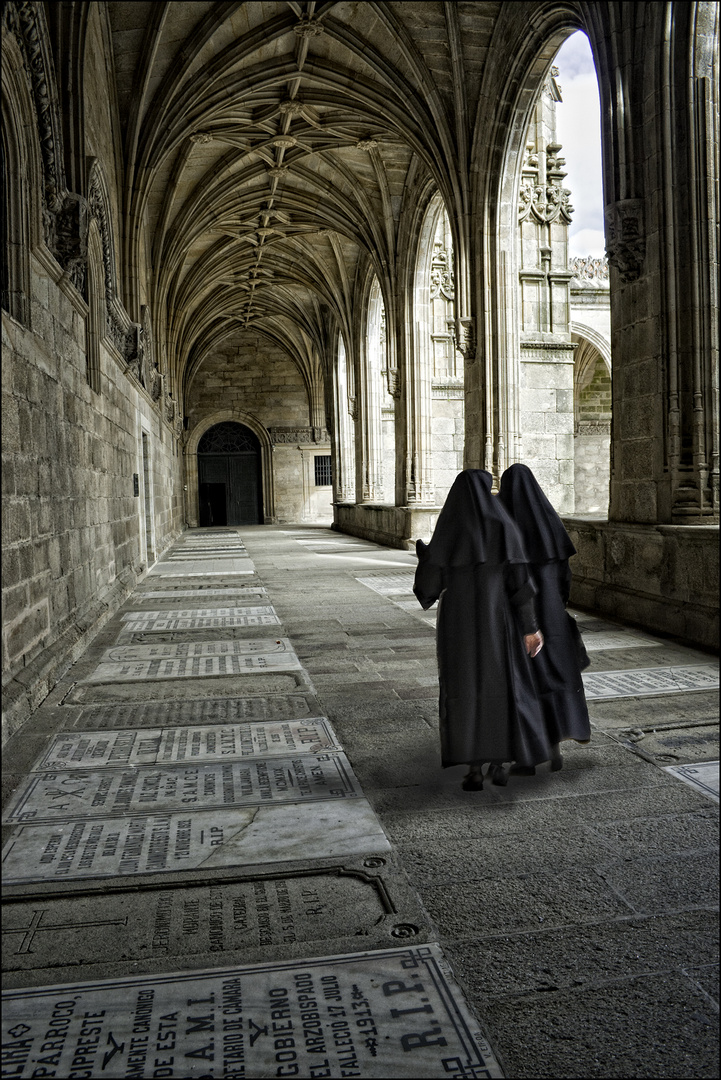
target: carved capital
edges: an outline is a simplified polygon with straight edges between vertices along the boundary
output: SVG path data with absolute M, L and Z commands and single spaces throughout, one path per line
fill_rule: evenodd
M 148 390 L 153 401 L 156 402 L 160 399 L 162 391 L 162 377 L 158 368 L 154 365 L 150 372 Z
M 54 213 L 49 212 L 46 217 L 46 241 L 67 276 L 81 293 L 85 296 L 88 248 L 88 232 L 89 218 L 87 201 L 79 194 L 65 193 L 60 209 Z
M 637 280 L 642 273 L 646 246 L 643 221 L 643 203 L 641 199 L 629 199 L 610 204 L 605 208 L 606 240 L 606 248 L 609 264 L 617 269 L 623 284 Z
M 389 367 L 382 372 L 385 374 L 388 392 L 391 397 L 395 399 L 398 399 L 400 395 L 400 378 L 398 369 Z
M 471 317 L 458 319 L 456 336 L 457 340 L 457 348 L 462 354 L 465 361 L 469 363 L 474 361 L 476 357 L 476 344 L 475 319 Z

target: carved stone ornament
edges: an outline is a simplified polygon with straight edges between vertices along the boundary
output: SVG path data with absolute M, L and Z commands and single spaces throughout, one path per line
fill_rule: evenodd
M 202 131 L 198 131 L 190 134 L 189 138 L 194 144 L 207 145 L 213 141 L 213 137 L 211 133 Z
M 51 57 L 46 44 L 50 39 L 45 24 L 44 5 L 28 2 L 18 3 L 10 2 L 3 5 L 2 16 L 2 31 L 13 35 L 20 45 L 29 77 L 36 111 L 43 169 L 45 211 L 51 215 L 62 210 L 65 191 L 59 118 L 54 92 L 55 82 Z M 46 217 L 45 222 L 47 228 L 49 223 Z
M 162 391 L 162 376 L 156 364 L 152 366 L 148 388 L 152 400 L 156 402 L 160 399 Z
M 606 258 L 589 257 L 574 257 L 569 260 L 569 268 L 572 272 L 575 280 L 600 284 L 607 284 L 609 280 L 609 264 Z
M 275 166 L 268 169 L 267 172 L 268 176 L 274 179 L 282 179 L 287 175 L 288 171 L 288 166 Z
M 354 422 L 358 419 L 358 412 L 357 397 L 354 395 L 349 395 L 348 400 L 348 410 L 350 415 Z
M 302 114 L 304 110 L 304 106 L 301 102 L 293 100 L 285 100 L 280 103 L 279 108 L 279 112 L 283 115 L 293 118 Z
M 454 284 L 453 269 L 448 256 L 448 252 L 443 249 L 440 243 L 434 244 L 434 249 L 431 267 L 430 294 L 431 299 L 441 296 L 445 299 L 450 301 L 454 300 Z
M 541 224 L 548 224 L 560 220 L 566 224 L 570 223 L 573 208 L 570 202 L 570 190 L 561 187 L 558 183 L 539 184 L 528 178 L 524 178 L 519 193 L 519 223 L 531 218 Z
M 606 248 L 609 264 L 617 269 L 622 282 L 627 283 L 637 280 L 642 272 L 646 246 L 643 224 L 643 205 L 641 199 L 627 199 L 608 205 L 605 210 L 606 238 Z
M 294 136 L 288 135 L 280 135 L 270 140 L 270 144 L 275 147 L 283 149 L 288 149 L 292 148 L 297 144 L 297 140 Z
M 314 437 L 314 432 L 322 429 L 315 429 L 311 427 L 282 428 L 276 427 L 269 427 L 268 431 L 273 444 L 305 444 L 317 441 Z
M 464 357 L 466 362 L 471 362 L 475 360 L 476 354 L 475 321 L 473 318 L 459 318 L 457 324 L 457 347 Z
M 295 34 L 302 39 L 306 39 L 320 35 L 325 31 L 325 27 L 317 18 L 309 17 L 303 17 L 294 27 Z
M 385 369 L 385 374 L 387 385 L 389 395 L 394 399 L 398 399 L 400 395 L 400 380 L 398 368 L 390 368 Z
M 366 151 L 370 151 L 378 146 L 378 141 L 374 139 L 370 138 L 365 138 L 367 139 L 362 139 L 356 142 L 356 148 L 360 150 Z
M 164 417 L 167 422 L 172 425 L 175 418 L 175 403 L 171 395 L 169 394 L 165 397 L 164 408 Z
M 48 245 L 62 267 L 65 274 L 82 295 L 86 296 L 86 286 L 89 218 L 87 201 L 81 196 L 66 192 L 61 208 L 48 221 Z

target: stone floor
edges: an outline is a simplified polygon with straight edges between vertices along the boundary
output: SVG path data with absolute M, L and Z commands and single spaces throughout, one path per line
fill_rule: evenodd
M 565 744 L 564 768 L 468 794 L 459 787 L 464 769 L 439 769 L 433 611 L 423 613 L 411 593 L 415 557 L 314 526 L 196 530 L 183 534 L 4 752 L 3 1077 L 713 1077 L 717 1076 L 717 949 L 718 669 L 711 655 L 576 612 L 593 663 L 585 676 L 594 733 L 590 745 Z

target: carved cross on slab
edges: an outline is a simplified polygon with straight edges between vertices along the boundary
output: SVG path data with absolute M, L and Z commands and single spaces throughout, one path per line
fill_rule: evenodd
M 128 918 L 103 920 L 84 920 L 79 923 L 64 923 L 41 926 L 43 918 L 47 913 L 47 909 L 34 910 L 29 925 L 24 927 L 2 929 L 2 935 L 19 934 L 23 935 L 20 945 L 15 951 L 16 955 L 33 953 L 32 945 L 35 935 L 42 932 L 62 930 L 84 930 L 90 926 L 107 926 L 112 925 L 127 926 Z

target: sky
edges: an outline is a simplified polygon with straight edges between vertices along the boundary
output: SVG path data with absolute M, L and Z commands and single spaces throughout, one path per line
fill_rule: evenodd
M 579 30 L 569 37 L 560 49 L 554 61 L 559 70 L 558 80 L 563 101 L 557 105 L 557 138 L 563 147 L 562 156 L 566 161 L 567 175 L 563 183 L 571 192 L 571 204 L 574 208 L 569 234 L 569 257 L 599 257 L 605 254 L 601 168 L 600 109 L 597 79 L 588 38 Z

